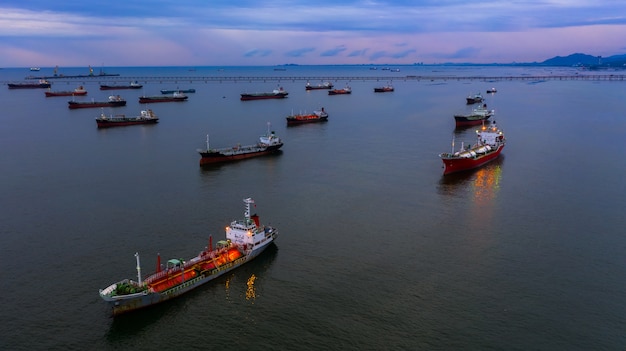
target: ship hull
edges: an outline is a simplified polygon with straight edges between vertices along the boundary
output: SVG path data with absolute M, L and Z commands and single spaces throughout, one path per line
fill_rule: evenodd
M 126 105 L 126 101 L 103 102 L 79 102 L 69 101 L 68 104 L 69 109 L 87 108 L 108 107 L 121 107 Z
M 8 88 L 11 89 L 31 89 L 46 88 L 50 88 L 52 84 L 47 83 L 45 84 L 8 84 Z
M 141 85 L 125 86 L 118 86 L 112 85 L 114 86 L 105 85 L 101 85 L 100 88 L 100 90 L 121 90 L 136 89 L 140 89 L 144 86 Z
M 48 97 L 68 96 L 83 96 L 87 95 L 87 91 L 79 92 L 68 91 L 65 91 L 61 92 L 45 92 L 45 96 Z
M 241 94 L 241 96 L 240 100 L 243 101 L 257 100 L 274 99 L 282 99 L 287 97 L 287 94 L 271 94 L 267 95 L 259 94 Z
M 327 117 L 307 118 L 300 119 L 296 118 L 293 118 L 287 117 L 287 124 L 288 126 L 295 125 L 313 123 L 327 122 L 329 117 L 325 116 Z
M 323 85 L 319 86 L 307 86 L 306 85 L 305 90 L 329 90 L 333 88 L 335 86 L 331 85 Z
M 273 244 L 273 239 L 265 245 L 258 248 L 246 255 L 236 259 L 217 268 L 210 270 L 203 271 L 199 275 L 169 289 L 158 292 L 145 292 L 117 297 L 104 297 L 101 292 L 101 296 L 107 303 L 113 316 L 124 314 L 133 311 L 141 309 L 170 300 L 207 283 L 241 266 L 260 255 L 266 248 Z
M 236 153 L 217 150 L 211 152 L 205 151 L 200 151 L 201 158 L 199 162 L 201 166 L 215 164 L 231 162 L 277 153 L 283 144 L 283 143 L 265 147 L 260 147 L 255 145 L 240 147 L 241 152 Z
M 150 120 L 132 121 L 123 121 L 101 120 L 96 120 L 98 129 L 99 128 L 108 128 L 122 126 L 138 125 L 147 124 L 154 124 L 158 123 L 158 120 L 154 119 Z
M 160 91 L 162 94 L 166 94 L 183 93 L 194 93 L 197 91 L 194 89 L 179 89 L 177 90 L 162 90 Z
M 504 147 L 504 144 L 500 144 L 495 150 L 474 158 L 450 157 L 441 157 L 444 165 L 444 175 L 459 172 L 475 169 L 480 167 L 494 160 L 499 157 Z
M 458 127 L 466 126 L 481 125 L 483 122 L 488 120 L 491 116 L 492 115 L 488 115 L 484 117 L 482 116 L 473 117 L 463 116 L 454 116 L 455 120 L 455 125 Z
M 186 101 L 189 97 L 174 97 L 176 98 L 171 97 L 167 97 L 159 98 L 161 97 L 147 98 L 143 98 L 139 97 L 139 103 L 149 103 L 170 102 L 182 102 Z

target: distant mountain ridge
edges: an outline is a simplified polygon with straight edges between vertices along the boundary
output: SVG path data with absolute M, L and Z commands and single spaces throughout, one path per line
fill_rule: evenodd
M 551 58 L 537 64 L 548 66 L 583 66 L 593 68 L 626 68 L 626 54 L 620 55 L 615 55 L 607 57 L 596 56 L 580 53 L 575 53 L 564 57 L 558 56 Z

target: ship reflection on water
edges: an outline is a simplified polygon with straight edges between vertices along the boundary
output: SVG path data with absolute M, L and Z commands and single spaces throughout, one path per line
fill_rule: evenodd
M 439 193 L 443 195 L 454 196 L 463 196 L 471 191 L 473 195 L 471 197 L 476 204 L 485 204 L 494 199 L 499 188 L 502 174 L 502 166 L 504 162 L 504 155 L 502 155 L 483 167 L 473 170 L 445 175 L 440 178 L 438 189 Z

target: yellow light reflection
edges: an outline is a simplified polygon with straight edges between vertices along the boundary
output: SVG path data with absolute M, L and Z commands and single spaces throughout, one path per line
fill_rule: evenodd
M 256 281 L 256 277 L 253 273 L 247 281 L 246 300 L 249 300 L 257 298 L 256 297 L 256 291 L 254 285 L 255 279 Z

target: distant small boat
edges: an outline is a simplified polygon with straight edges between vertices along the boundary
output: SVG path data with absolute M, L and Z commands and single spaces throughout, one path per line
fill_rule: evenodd
M 139 116 L 131 117 L 127 117 L 124 115 L 119 115 L 111 116 L 107 117 L 103 112 L 100 117 L 96 118 L 97 128 L 106 128 L 120 126 L 124 126 L 146 124 L 154 124 L 158 123 L 159 118 L 155 115 L 151 109 L 142 110 Z
M 394 91 L 394 87 L 391 85 L 387 85 L 380 87 L 376 87 L 374 88 L 374 92 L 392 92 Z
M 316 110 L 311 113 L 307 114 L 308 113 L 300 114 L 293 114 L 286 117 L 287 123 L 289 125 L 303 124 L 310 123 L 320 122 L 324 122 L 328 121 L 328 114 L 323 107 L 319 110 Z
M 351 88 L 348 86 L 344 87 L 346 88 L 340 89 L 335 89 L 328 91 L 328 95 L 338 95 L 347 94 L 351 94 Z
M 100 85 L 100 90 L 109 90 L 128 89 L 141 89 L 143 86 L 136 81 L 132 82 L 128 85 Z
M 108 101 L 96 101 L 86 102 L 68 101 L 68 105 L 69 109 L 87 108 L 104 107 L 120 107 L 126 105 L 127 101 L 118 95 L 116 96 L 109 96 Z
M 472 104 L 482 102 L 484 99 L 480 93 L 477 93 L 473 95 L 470 95 L 466 98 L 467 104 Z
M 79 87 L 73 90 L 69 91 L 46 91 L 45 94 L 46 97 L 68 96 L 82 96 L 87 95 L 87 91 L 85 90 L 83 86 L 79 86 Z
M 50 84 L 47 80 L 41 79 L 37 82 L 33 82 L 15 83 L 8 83 L 8 88 L 11 89 L 24 89 L 43 88 L 50 88 L 51 86 L 51 82 Z
M 326 82 L 315 85 L 311 85 L 308 81 L 305 87 L 305 90 L 316 90 L 331 89 L 335 86 L 330 82 Z
M 184 94 L 185 93 L 175 92 L 171 95 L 149 96 L 143 96 L 139 97 L 139 103 L 147 103 L 168 102 L 182 102 L 187 100 L 188 98 L 189 97 Z
M 485 92 L 490 93 L 492 94 L 497 92 L 496 88 L 493 88 L 489 89 Z
M 38 67 L 32 67 L 31 66 L 30 71 L 40 71 L 40 68 Z
M 279 87 L 281 88 L 275 89 L 271 92 L 248 93 L 244 93 L 240 94 L 241 96 L 240 100 L 243 101 L 255 100 L 268 99 L 279 99 L 286 98 L 289 93 L 282 88 L 283 87 Z
M 163 94 L 172 94 L 177 92 L 180 93 L 195 93 L 196 91 L 195 89 L 191 88 L 189 89 L 181 89 L 169 90 L 163 89 L 159 91 Z

